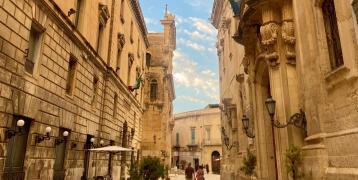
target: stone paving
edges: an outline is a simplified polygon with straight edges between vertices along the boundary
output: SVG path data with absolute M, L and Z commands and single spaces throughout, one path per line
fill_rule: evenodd
M 212 174 L 205 174 L 205 180 L 220 180 L 220 175 Z M 185 176 L 183 175 L 170 175 L 170 179 L 173 180 L 185 180 Z

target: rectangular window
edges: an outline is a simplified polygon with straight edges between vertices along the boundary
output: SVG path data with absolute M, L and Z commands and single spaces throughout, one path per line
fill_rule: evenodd
M 4 176 L 8 177 L 10 179 L 24 179 L 25 172 L 24 171 L 24 165 L 25 155 L 27 147 L 27 143 L 29 132 L 31 121 L 28 119 L 24 119 L 17 116 L 14 116 L 12 123 L 12 129 L 16 129 L 16 124 L 19 119 L 23 119 L 25 122 L 25 124 L 21 130 L 21 134 L 18 133 L 10 139 L 9 140 L 7 148 L 7 154 L 5 162 L 4 172 Z
M 130 85 L 131 81 L 131 76 L 132 66 L 134 62 L 134 55 L 133 53 L 129 53 L 128 56 L 128 64 L 127 79 L 127 85 Z
M 97 50 L 96 48 L 97 53 L 99 53 L 101 49 L 102 41 L 103 37 L 102 39 L 103 36 L 104 26 L 100 24 L 99 25 L 98 29 L 97 42 Z
M 158 84 L 157 80 L 153 79 L 152 81 L 151 79 L 150 86 L 150 99 L 151 101 L 155 101 L 157 98 L 157 94 Z
M 209 141 L 210 141 L 211 137 L 211 131 L 210 127 L 207 127 L 206 130 L 206 140 Z
M 176 133 L 176 145 L 179 145 L 179 133 Z
M 133 35 L 133 27 L 134 29 L 133 25 L 134 27 L 133 21 L 131 21 L 130 30 L 130 41 L 133 45 L 134 42 Z
M 31 74 L 33 73 L 34 67 L 36 62 L 39 57 L 40 54 L 41 42 L 43 31 L 39 30 L 40 29 L 34 26 L 37 26 L 33 23 L 30 30 L 29 41 L 28 48 L 27 57 L 25 61 L 25 71 Z
M 140 58 L 140 38 L 138 38 L 137 43 L 138 41 L 137 48 L 137 57 Z
M 77 0 L 76 9 L 76 13 L 75 11 L 76 16 L 75 21 L 75 25 L 77 28 L 79 23 L 81 12 L 82 14 L 81 10 L 82 2 L 84 0 Z
M 93 79 L 93 95 L 91 104 L 94 105 L 96 101 L 96 99 L 98 88 L 98 82 L 99 80 L 97 76 L 94 76 Z
M 118 96 L 116 93 L 114 96 L 113 112 L 113 117 L 115 118 L 116 117 L 117 109 L 118 100 Z
M 121 58 L 122 50 L 118 50 L 117 55 L 117 61 L 116 68 L 116 72 L 119 77 L 120 74 L 120 70 Z
M 328 48 L 331 67 L 333 69 L 335 69 L 343 65 L 343 56 L 341 46 L 337 21 L 336 13 L 335 9 L 334 0 L 325 0 L 322 5 L 322 9 L 323 15 L 326 34 Z
M 68 70 L 67 80 L 66 89 L 66 93 L 71 95 L 72 94 L 75 81 L 75 75 L 76 71 L 77 61 L 74 57 L 71 56 L 69 61 Z
M 120 15 L 120 19 L 123 24 L 125 22 L 124 17 L 124 11 L 125 7 L 124 9 L 125 3 L 124 5 L 124 0 L 121 0 L 121 4 Z
M 195 128 L 191 128 L 191 144 L 195 144 Z

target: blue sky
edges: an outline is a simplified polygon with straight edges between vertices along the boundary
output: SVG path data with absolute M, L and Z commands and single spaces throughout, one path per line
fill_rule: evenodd
M 168 9 L 170 13 L 174 14 L 176 18 L 177 36 L 177 48 L 174 54 L 173 64 L 174 66 L 173 72 L 176 95 L 176 99 L 174 102 L 174 112 L 177 113 L 204 108 L 207 104 L 214 103 L 218 103 L 219 99 L 218 72 L 218 63 L 215 45 L 216 41 L 216 29 L 211 25 L 209 20 L 211 12 L 213 0 L 140 0 L 141 7 L 144 15 L 147 26 L 149 32 L 162 32 L 162 27 L 159 20 L 163 18 L 165 8 L 165 4 L 168 4 Z

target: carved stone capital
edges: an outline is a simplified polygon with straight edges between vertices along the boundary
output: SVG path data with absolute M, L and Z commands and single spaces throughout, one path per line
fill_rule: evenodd
M 275 67 L 280 63 L 278 62 L 279 56 L 277 50 L 277 41 L 280 28 L 280 27 L 277 23 L 273 22 L 270 22 L 266 24 L 262 26 L 261 26 L 260 30 L 261 36 L 261 42 L 264 48 L 265 52 L 265 57 L 271 66 Z
M 282 25 L 282 37 L 285 44 L 285 52 L 287 60 L 289 64 L 295 64 L 296 62 L 295 44 L 296 42 L 295 34 L 294 25 L 293 21 L 284 21 Z

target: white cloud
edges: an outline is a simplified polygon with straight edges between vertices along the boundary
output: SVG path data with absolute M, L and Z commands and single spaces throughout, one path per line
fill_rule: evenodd
M 177 38 L 177 43 L 183 45 L 184 45 L 193 49 L 197 51 L 200 51 L 201 52 L 206 50 L 206 46 L 205 48 L 204 46 L 190 40 L 182 39 L 184 38 L 179 38 L 178 40 Z
M 174 52 L 174 62 L 173 60 L 174 71 L 173 76 L 174 74 L 175 85 L 183 87 L 193 89 L 191 90 L 197 94 L 196 98 L 197 97 L 207 97 L 207 103 L 214 101 L 218 101 L 219 97 L 218 81 L 216 73 L 209 69 L 200 70 L 197 63 L 179 50 Z
M 183 96 L 178 96 L 177 98 L 178 100 L 182 100 L 191 102 L 196 103 L 201 103 L 205 104 L 208 103 L 204 100 L 197 98 L 198 97 L 189 96 L 181 95 Z
M 152 18 L 146 17 L 144 18 L 147 25 L 157 25 L 159 22 L 160 21 Z
M 203 19 L 195 17 L 189 17 L 189 18 L 192 22 L 196 29 L 202 32 L 212 36 L 216 35 L 216 29 L 207 21 L 206 21 Z

